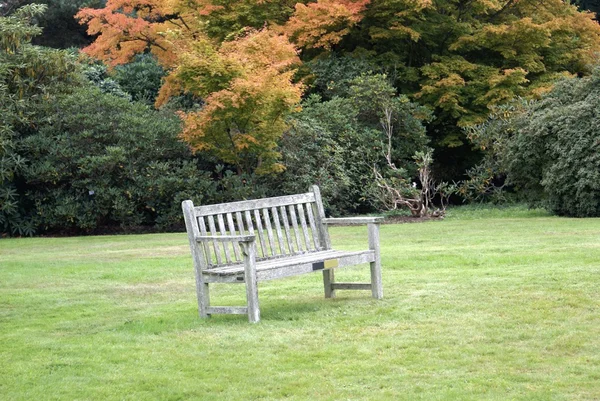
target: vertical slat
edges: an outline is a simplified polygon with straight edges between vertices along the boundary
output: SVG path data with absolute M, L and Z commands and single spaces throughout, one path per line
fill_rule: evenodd
M 300 222 L 307 251 L 310 251 L 311 246 L 311 242 L 309 236 L 307 224 L 304 211 L 304 208 L 302 204 L 297 204 L 298 213 L 300 218 Z
M 320 242 L 324 250 L 328 250 L 331 249 L 331 243 L 329 235 L 327 226 L 322 223 L 322 219 L 325 218 L 325 214 L 319 187 L 314 184 L 311 189 L 315 196 L 315 202 L 313 205 L 313 209 L 315 212 L 316 221 L 319 234 Z
M 217 218 L 219 228 L 221 235 L 227 235 L 226 227 L 224 221 L 223 215 L 218 213 Z M 223 245 L 225 256 L 227 263 L 231 263 L 232 262 L 230 253 L 229 248 L 229 244 L 226 242 L 224 242 Z
M 319 238 L 319 234 L 316 228 L 314 215 L 313 214 L 314 210 L 313 212 L 312 204 L 308 203 L 307 202 L 306 207 L 306 208 L 308 216 L 314 244 L 316 250 L 321 250 Z
M 241 235 L 245 235 L 246 233 L 244 222 L 241 212 L 236 212 L 236 219 L 237 225 Z
M 213 244 L 215 251 L 216 260 L 218 265 L 222 265 L 222 259 L 220 251 L 220 246 L 218 242 L 213 240 Z M 209 226 L 210 231 L 210 235 L 215 236 L 217 233 L 214 220 L 214 216 L 210 214 L 207 218 Z
M 325 213 L 319 187 L 314 185 L 310 188 L 315 197 L 315 201 L 312 205 L 312 207 L 318 232 L 319 242 L 321 245 L 321 250 L 327 250 L 331 249 L 331 244 L 327 226 L 323 224 L 322 219 L 325 218 Z M 326 298 L 336 298 L 336 293 L 332 286 L 335 281 L 334 269 L 325 269 L 322 274 L 323 274 L 324 289 Z
M 264 236 L 263 227 L 259 210 L 255 208 L 254 212 L 255 222 L 256 222 L 258 235 L 263 257 L 268 257 L 268 253 Z
M 275 244 L 274 239 L 271 221 L 269 214 L 269 212 L 267 208 L 263 208 L 262 211 L 266 228 L 267 230 L 267 234 L 271 251 L 271 256 L 276 256 L 277 252 Z
M 233 217 L 231 213 L 227 213 L 226 216 L 227 221 L 230 235 L 234 236 L 236 233 L 235 225 L 233 219 Z M 241 261 L 240 251 L 238 243 L 234 241 L 233 244 L 233 248 L 235 256 L 236 261 Z
M 249 212 L 248 210 L 244 212 L 245 219 L 246 221 L 246 225 L 248 232 L 248 234 L 253 235 L 255 234 L 254 228 L 250 211 Z
M 281 228 L 281 223 L 279 218 L 279 214 L 276 207 L 272 207 L 271 210 L 277 234 L 279 247 L 281 254 L 282 255 L 286 255 L 286 250 L 284 241 Z
M 209 267 L 214 264 L 213 263 L 212 257 L 211 255 L 210 248 L 207 242 L 204 242 L 203 244 L 205 256 L 207 263 Z M 198 221 L 199 225 L 200 233 L 202 236 L 206 236 L 207 234 L 206 224 L 204 220 L 204 217 L 199 217 L 197 221 Z
M 302 248 L 298 226 L 298 223 L 294 206 L 290 205 L 288 206 L 292 222 L 292 225 L 294 229 L 297 247 L 299 252 L 302 252 Z
M 287 215 L 287 211 L 285 207 L 286 206 L 280 206 L 280 210 L 284 226 L 284 230 L 285 230 L 288 247 L 290 254 L 291 254 L 295 253 L 292 239 Z

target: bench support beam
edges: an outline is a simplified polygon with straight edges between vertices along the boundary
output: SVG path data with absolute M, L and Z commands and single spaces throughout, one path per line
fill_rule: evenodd
M 206 310 L 209 315 L 212 314 L 240 314 L 244 315 L 248 313 L 248 308 L 244 307 L 219 306 L 210 306 L 206 308 Z
M 369 283 L 332 283 L 331 287 L 335 290 L 372 290 L 372 285 Z
M 242 243 L 242 252 L 244 256 L 244 277 L 246 286 L 247 306 L 247 310 L 248 318 L 251 323 L 256 323 L 260 321 L 260 316 L 257 281 L 256 266 L 256 249 L 255 242 L 246 242 Z
M 334 284 L 334 278 L 335 276 L 334 269 L 326 269 L 328 270 L 323 270 L 323 276 L 324 288 L 325 298 L 335 298 L 336 296 L 335 290 L 333 286 Z
M 380 242 L 379 233 L 379 224 L 375 223 L 370 223 L 368 226 L 369 249 L 373 250 L 375 254 L 374 261 L 370 263 L 372 297 L 376 299 L 383 299 L 383 292 L 381 268 Z

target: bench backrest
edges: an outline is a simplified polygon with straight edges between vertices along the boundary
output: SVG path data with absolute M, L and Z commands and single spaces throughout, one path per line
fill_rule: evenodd
M 202 206 L 193 207 L 193 217 L 198 224 L 189 224 L 186 216 L 186 227 L 190 237 L 210 235 L 235 235 L 256 234 L 256 244 L 257 260 L 270 259 L 331 249 L 327 228 L 321 223 L 325 215 L 318 186 L 313 186 L 310 192 L 293 195 Z M 215 242 L 203 246 L 204 260 L 209 268 L 243 262 L 240 247 L 234 242 Z

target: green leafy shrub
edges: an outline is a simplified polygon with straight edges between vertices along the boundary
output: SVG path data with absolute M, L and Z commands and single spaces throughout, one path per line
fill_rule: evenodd
M 22 155 L 30 161 L 21 173 L 20 189 L 26 194 L 27 209 L 35 212 L 35 224 L 39 232 L 51 231 L 78 232 L 93 232 L 97 229 L 116 226 L 131 230 L 140 226 L 170 229 L 181 224 L 180 202 L 185 199 L 193 199 L 199 204 L 214 196 L 215 186 L 210 174 L 200 170 L 187 147 L 176 138 L 181 124 L 176 116 L 158 113 L 141 104 L 99 92 L 98 88 L 84 87 L 59 97 L 56 102 L 39 106 L 38 114 L 46 116 L 36 132 L 23 138 L 20 144 Z
M 543 205 L 550 211 L 559 215 L 581 217 L 600 216 L 600 139 L 598 132 L 600 121 L 597 111 L 600 107 L 600 70 L 596 70 L 592 76 L 585 78 L 573 78 L 559 82 L 552 91 L 540 101 L 522 104 L 517 107 L 505 108 L 496 113 L 484 124 L 476 128 L 473 133 L 479 142 L 492 144 L 491 153 L 487 156 L 488 171 L 507 174 L 507 183 L 511 185 L 533 206 Z
M 286 193 L 305 192 L 312 183 L 319 185 L 329 213 L 335 214 L 343 214 L 355 211 L 362 206 L 369 203 L 363 198 L 363 187 L 368 186 L 372 167 L 371 163 L 377 160 L 377 145 L 373 142 L 377 137 L 377 133 L 359 125 L 356 110 L 348 99 L 336 98 L 326 102 L 320 102 L 319 96 L 312 96 L 304 102 L 302 112 L 293 117 L 292 128 L 282 138 L 281 149 L 286 170 L 278 178 L 283 182 L 276 186 Z
M 166 74 L 164 70 L 158 63 L 156 59 L 150 54 L 137 55 L 132 62 L 115 68 L 114 78 L 121 88 L 130 95 L 134 101 L 139 101 L 153 106 L 162 83 L 161 80 Z
M 116 80 L 109 76 L 107 66 L 98 61 L 92 61 L 91 59 L 81 65 L 83 74 L 91 83 L 97 87 L 104 93 L 110 94 L 130 100 L 133 100 L 132 95 L 124 90 Z
M 362 55 L 357 51 L 358 55 L 347 54 L 339 56 L 333 53 L 325 57 L 316 58 L 307 63 L 312 79 L 310 92 L 321 95 L 324 99 L 329 100 L 335 96 L 342 97 L 347 97 L 352 80 L 362 75 L 377 72 L 382 69 L 368 59 L 367 55 Z
M 331 100 L 322 102 L 320 96 L 312 95 L 303 103 L 302 111 L 294 116 L 292 123 L 293 128 L 283 137 L 281 147 L 286 170 L 280 177 L 282 183 L 276 186 L 289 193 L 305 191 L 310 184 L 319 184 L 329 213 L 336 215 L 371 211 L 378 206 L 373 195 L 376 190 L 374 171 L 374 165 L 386 165 L 385 155 L 389 144 L 391 150 L 390 155 L 392 162 L 407 169 L 411 175 L 416 173 L 416 166 L 412 157 L 416 151 L 423 150 L 427 141 L 422 121 L 428 118 L 427 111 L 402 96 L 398 96 L 385 75 L 362 75 L 349 81 L 351 85 L 346 89 L 347 97 L 334 96 Z M 390 143 L 382 128 L 386 110 L 391 113 L 392 122 Z

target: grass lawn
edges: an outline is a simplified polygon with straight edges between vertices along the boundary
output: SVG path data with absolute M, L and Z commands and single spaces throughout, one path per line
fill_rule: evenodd
M 488 210 L 461 208 L 452 210 L 445 221 L 381 226 L 384 299 L 376 302 L 367 291 L 338 291 L 338 299 L 323 299 L 320 273 L 263 283 L 259 286 L 262 322 L 252 326 L 244 316 L 219 315 L 204 321 L 197 317 L 194 282 L 186 234 L 171 234 L 62 238 L 0 239 L 0 400 L 186 400 L 190 399 L 223 400 L 281 399 L 312 400 L 600 400 L 600 219 L 563 219 L 524 209 Z M 360 249 L 367 245 L 365 227 L 340 227 L 331 230 L 334 245 L 342 249 Z M 223 305 L 242 305 L 244 298 L 243 286 L 224 285 L 212 287 L 213 303 Z M 339 280 L 367 280 L 369 268 L 361 266 L 338 271 Z

